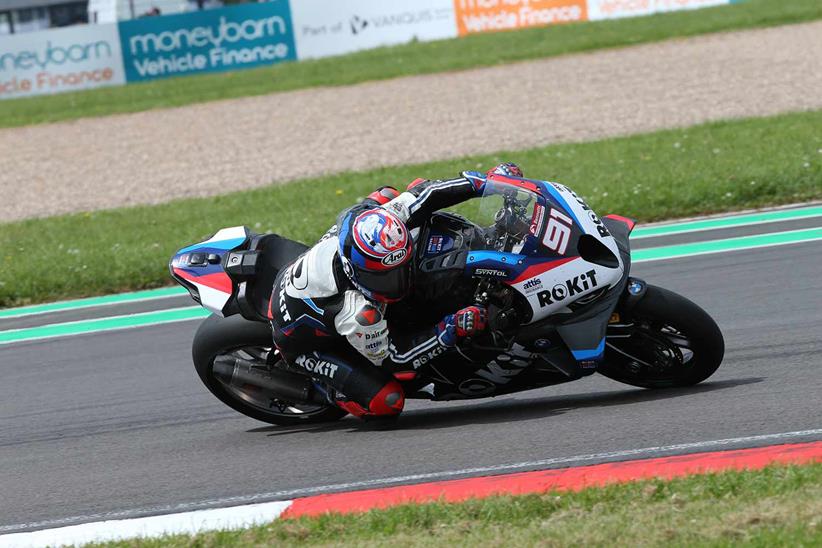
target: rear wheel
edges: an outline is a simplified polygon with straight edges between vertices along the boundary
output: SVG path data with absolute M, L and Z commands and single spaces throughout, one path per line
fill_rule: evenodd
M 210 392 L 228 406 L 249 417 L 272 424 L 289 425 L 328 422 L 337 420 L 348 414 L 335 406 L 314 403 L 292 402 L 281 398 L 266 388 L 246 383 L 231 383 L 214 374 L 214 363 L 232 363 L 239 359 L 249 363 L 263 373 L 277 364 L 273 363 L 271 328 L 266 324 L 250 321 L 238 315 L 225 318 L 213 314 L 201 324 L 194 338 L 192 349 L 193 359 L 197 373 Z
M 607 337 L 605 361 L 599 368 L 599 372 L 612 379 L 630 385 L 648 388 L 661 388 L 694 385 L 710 377 L 719 367 L 724 355 L 724 339 L 715 321 L 700 307 L 686 298 L 666 289 L 649 285 L 645 294 L 630 312 L 630 318 L 624 318 L 634 324 L 629 337 Z

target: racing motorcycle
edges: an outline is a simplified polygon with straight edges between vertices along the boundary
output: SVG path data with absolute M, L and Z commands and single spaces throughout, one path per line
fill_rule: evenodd
M 464 340 L 451 352 L 438 347 L 394 373 L 408 397 L 439 401 L 491 397 L 569 382 L 597 373 L 629 385 L 653 389 L 693 385 L 710 377 L 720 365 L 724 354 L 724 339 L 714 320 L 698 305 L 675 293 L 631 276 L 629 236 L 635 222 L 615 214 L 600 218 L 572 190 L 558 183 L 494 175 L 483 178 L 483 196 L 461 205 L 460 212 L 438 211 L 411 233 L 415 243 L 413 287 L 409 296 L 386 311 L 392 330 L 433 325 L 444 316 L 470 304 L 481 304 L 488 309 L 489 327 L 483 335 Z M 191 298 L 213 313 L 200 325 L 193 342 L 193 361 L 201 381 L 221 402 L 250 417 L 277 425 L 314 423 L 338 420 L 347 414 L 328 400 L 328 387 L 305 368 L 290 367 L 273 347 L 270 323 L 272 286 L 277 273 L 309 248 L 276 234 L 255 234 L 245 227 L 224 228 L 209 239 L 179 250 L 170 261 L 171 276 L 189 291 Z

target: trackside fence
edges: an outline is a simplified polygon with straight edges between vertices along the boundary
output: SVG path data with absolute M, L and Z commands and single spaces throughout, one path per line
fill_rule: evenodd
M 413 0 L 272 0 L 262 3 L 252 3 L 175 15 L 148 17 L 109 24 L 85 25 L 0 37 L 0 99 L 55 93 L 201 73 L 244 69 L 290 61 L 330 56 L 417 40 L 426 41 L 460 37 L 475 33 L 517 29 L 573 22 L 648 15 L 661 12 L 695 9 L 732 3 L 740 0 Z

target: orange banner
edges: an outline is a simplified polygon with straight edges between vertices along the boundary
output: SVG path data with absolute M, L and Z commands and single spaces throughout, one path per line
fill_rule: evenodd
M 480 32 L 499 31 L 582 21 L 587 20 L 586 0 L 454 0 L 459 36 Z

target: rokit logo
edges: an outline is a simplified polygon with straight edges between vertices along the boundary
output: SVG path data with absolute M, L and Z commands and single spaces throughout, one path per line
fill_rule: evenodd
M 610 233 L 599 218 L 587 204 L 573 191 L 567 187 L 554 182 L 554 186 L 571 194 L 577 202 L 588 215 L 591 220 L 595 225 L 600 236 L 604 238 L 612 235 Z
M 550 291 L 547 290 L 539 292 L 537 296 L 541 308 L 549 305 L 558 303 L 583 292 L 598 286 L 595 270 L 589 270 L 588 272 L 581 274 L 554 286 Z
M 438 346 L 433 349 L 429 351 L 425 354 L 417 358 L 412 362 L 412 366 L 416 369 L 423 365 L 428 363 L 438 356 L 445 352 L 445 348 L 441 346 Z
M 278 303 L 282 320 L 284 322 L 291 322 L 291 317 L 288 311 L 286 297 L 286 285 L 291 276 L 290 268 L 289 266 L 289 271 L 286 271 L 280 283 L 278 299 Z
M 328 377 L 333 379 L 338 368 L 338 365 L 330 363 L 326 361 L 305 355 L 302 355 L 296 358 L 296 363 L 305 369 L 309 372 Z

